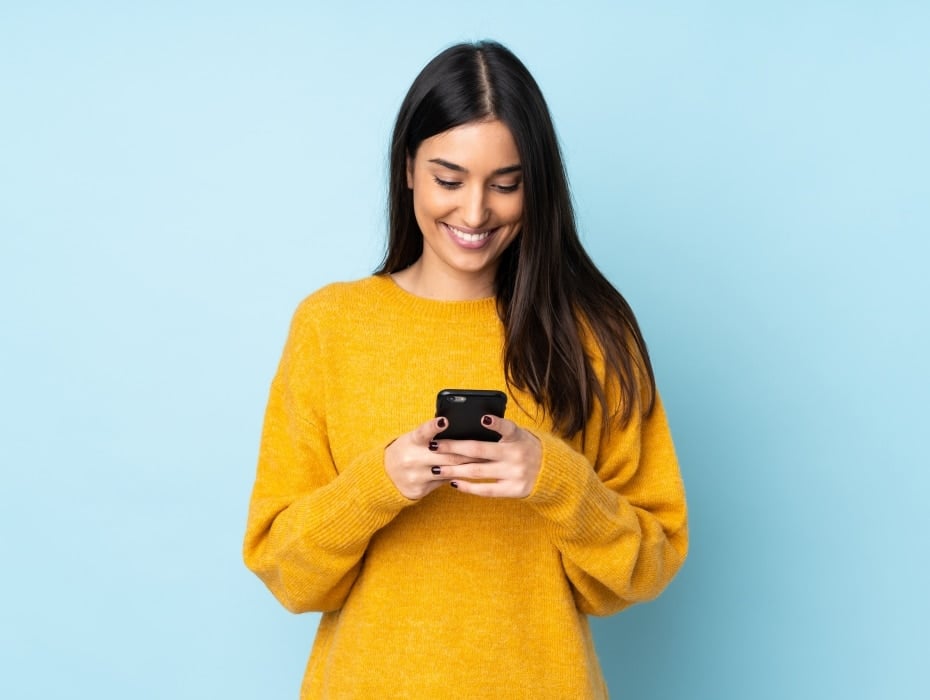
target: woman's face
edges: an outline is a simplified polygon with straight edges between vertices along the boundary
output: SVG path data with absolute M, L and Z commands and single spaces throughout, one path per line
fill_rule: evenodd
M 414 158 L 408 158 L 407 171 L 408 186 L 412 189 L 415 217 L 424 238 L 423 254 L 420 263 L 422 273 L 475 283 L 492 284 L 500 256 L 520 231 L 524 200 L 520 157 L 511 132 L 501 121 L 495 120 L 466 123 L 423 141 Z

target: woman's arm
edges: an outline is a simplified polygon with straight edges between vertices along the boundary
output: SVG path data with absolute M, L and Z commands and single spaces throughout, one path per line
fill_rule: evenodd
M 533 491 L 526 499 L 546 520 L 551 539 L 562 554 L 565 572 L 573 587 L 580 611 L 603 616 L 657 596 L 674 577 L 686 557 L 688 546 L 687 512 L 683 485 L 662 402 L 659 396 L 649 417 L 634 416 L 626 427 L 609 429 L 603 438 L 595 465 L 555 435 L 540 435 L 543 447 L 542 466 Z
M 549 536 L 562 555 L 564 571 L 572 585 L 579 610 L 591 614 L 606 615 L 657 596 L 677 572 L 686 557 L 688 542 L 685 495 L 661 399 L 657 398 L 649 417 L 634 415 L 625 427 L 611 426 L 599 437 L 596 457 L 592 461 L 557 436 L 520 427 L 508 420 L 486 416 L 486 426 L 502 434 L 501 442 L 441 441 L 439 451 L 465 454 L 475 461 L 441 469 L 441 478 L 451 480 L 460 491 L 479 496 L 521 498 L 545 519 Z M 599 425 L 595 417 L 590 426 Z
M 296 312 L 278 370 L 272 384 L 263 427 L 256 478 L 251 499 L 243 551 L 245 564 L 257 574 L 285 607 L 294 612 L 335 610 L 341 607 L 357 576 L 361 559 L 373 534 L 390 522 L 403 508 L 415 502 L 404 497 L 385 474 L 383 444 L 359 455 L 339 472 L 332 461 L 325 428 L 325 408 L 322 399 L 325 378 L 317 375 L 320 366 L 318 345 L 309 314 L 303 306 Z

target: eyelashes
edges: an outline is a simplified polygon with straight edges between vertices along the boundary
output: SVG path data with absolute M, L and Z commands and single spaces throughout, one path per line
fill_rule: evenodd
M 434 181 L 441 187 L 448 190 L 455 190 L 462 186 L 462 182 L 444 180 L 436 176 L 433 176 Z M 512 185 L 502 185 L 498 184 L 492 185 L 492 188 L 499 192 L 504 194 L 516 192 L 519 188 L 521 183 L 517 182 Z

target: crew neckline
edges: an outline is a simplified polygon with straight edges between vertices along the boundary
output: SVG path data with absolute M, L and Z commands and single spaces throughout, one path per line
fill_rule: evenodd
M 463 321 L 468 318 L 485 319 L 490 315 L 497 319 L 497 308 L 496 297 L 492 296 L 473 300 L 449 300 L 435 299 L 419 296 L 403 288 L 388 274 L 373 275 L 372 279 L 382 295 L 387 299 L 414 313 L 429 317 L 438 317 L 448 320 L 452 317 L 461 317 Z

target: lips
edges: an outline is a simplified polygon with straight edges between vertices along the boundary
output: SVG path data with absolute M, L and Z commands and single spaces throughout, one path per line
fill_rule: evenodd
M 461 229 L 443 222 L 443 225 L 456 241 L 469 246 L 474 246 L 481 243 L 489 238 L 498 228 L 487 229 L 480 231 Z

